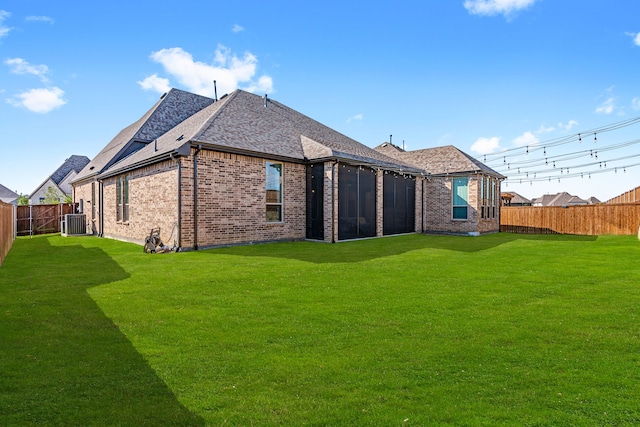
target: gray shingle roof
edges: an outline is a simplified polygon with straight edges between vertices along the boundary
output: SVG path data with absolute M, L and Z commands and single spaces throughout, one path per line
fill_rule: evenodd
M 442 175 L 460 173 L 480 172 L 500 178 L 505 177 L 476 159 L 453 146 L 452 145 L 411 151 L 404 151 L 401 148 L 389 143 L 383 143 L 374 149 L 380 152 L 412 164 L 417 167 L 425 169 L 432 175 Z
M 1 200 L 6 203 L 11 204 L 15 202 L 18 199 L 19 195 L 1 184 L 0 185 L 0 200 Z
M 537 205 L 544 206 L 561 206 L 584 205 L 589 204 L 587 201 L 582 199 L 577 196 L 572 195 L 566 192 L 562 192 L 551 195 L 549 193 L 538 198 L 533 199 L 533 203 Z
M 50 177 L 52 181 L 58 184 L 73 171 L 80 172 L 91 160 L 85 156 L 73 155 L 66 160 Z
M 172 89 L 157 101 L 155 105 L 138 120 L 118 133 L 78 175 L 73 181 L 76 182 L 91 176 L 95 176 L 109 167 L 114 163 L 120 160 L 136 141 L 149 142 L 159 137 L 184 120 L 214 102 L 213 99 L 194 94 L 176 89 Z
M 65 160 L 65 162 L 48 177 L 31 193 L 30 198 L 50 180 L 54 182 L 62 192 L 66 190 L 60 187 L 60 183 L 73 172 L 78 173 L 90 163 L 90 159 L 85 156 L 73 155 Z
M 511 199 L 510 201 L 512 205 L 528 205 L 532 203 L 531 200 L 528 199 L 516 192 L 511 191 L 503 192 L 503 194 L 506 194 L 511 195 Z
M 116 163 L 105 172 L 106 176 L 149 162 L 175 152 L 187 154 L 190 145 L 201 145 L 207 148 L 262 157 L 286 159 L 293 161 L 319 161 L 329 159 L 336 159 L 354 163 L 376 166 L 418 174 L 424 171 L 409 164 L 384 155 L 274 100 L 269 100 L 266 107 L 262 97 L 240 90 L 236 90 L 228 96 L 202 109 L 157 138 L 157 143 L 150 144 Z

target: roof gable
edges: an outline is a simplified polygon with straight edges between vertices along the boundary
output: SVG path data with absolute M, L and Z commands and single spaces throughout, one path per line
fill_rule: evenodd
M 461 173 L 476 173 L 480 172 L 500 178 L 505 178 L 502 175 L 466 153 L 451 145 L 410 151 L 405 151 L 398 147 L 390 143 L 383 143 L 375 149 L 395 158 L 411 163 L 417 167 L 425 169 L 432 175 L 443 175 Z
M 139 150 L 177 125 L 192 115 L 215 102 L 213 99 L 172 88 L 168 93 L 162 96 L 151 109 L 146 112 L 140 119 L 120 131 L 89 163 L 78 175 L 74 182 L 98 174 L 124 158 Z
M 73 171 L 80 172 L 90 161 L 89 157 L 83 156 L 73 155 L 66 160 L 50 177 L 52 181 L 58 184 Z
M 503 194 L 512 196 L 511 197 L 510 202 L 512 204 L 530 204 L 533 202 L 516 192 L 510 191 L 507 192 L 503 192 Z
M 0 185 L 0 200 L 1 200 L 6 203 L 12 204 L 19 196 L 18 194 L 11 190 L 1 184 Z

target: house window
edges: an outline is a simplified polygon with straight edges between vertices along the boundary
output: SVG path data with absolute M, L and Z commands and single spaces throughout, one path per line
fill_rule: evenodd
M 129 175 L 124 175 L 116 178 L 116 186 L 117 208 L 117 222 L 129 222 Z
M 267 222 L 281 222 L 283 218 L 282 187 L 283 179 L 283 167 L 282 163 L 266 162 L 266 218 Z
M 464 177 L 465 178 L 454 178 L 452 191 L 453 195 L 453 219 L 458 220 L 466 220 L 468 217 L 468 178 Z

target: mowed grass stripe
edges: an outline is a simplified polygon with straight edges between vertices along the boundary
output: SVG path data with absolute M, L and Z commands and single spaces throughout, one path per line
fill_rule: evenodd
M 19 239 L 0 271 L 1 298 L 31 311 L 14 297 L 26 291 L 47 294 L 55 286 L 56 292 L 92 302 L 100 308 L 80 306 L 117 331 L 111 339 L 131 343 L 126 357 L 102 368 L 89 364 L 90 375 L 101 376 L 137 359 L 150 396 L 164 396 L 171 422 L 242 425 L 626 425 L 640 424 L 637 400 L 640 395 L 640 329 L 637 316 L 640 307 L 639 272 L 635 266 L 640 254 L 640 242 L 632 237 L 526 236 L 496 234 L 477 238 L 415 235 L 332 244 L 305 242 L 270 244 L 161 255 L 146 255 L 135 245 L 94 238 L 61 238 Z M 51 262 L 43 272 L 37 258 L 73 252 L 73 266 L 53 275 Z M 47 397 L 61 409 L 75 404 L 73 397 L 60 393 Z M 20 270 L 48 277 L 48 284 L 13 276 Z M 105 336 L 91 340 L 89 331 L 82 336 L 84 346 L 104 348 Z M 136 423 L 141 418 L 119 412 L 111 421 L 116 424 Z M 110 388 L 126 388 L 127 376 L 114 376 Z M 57 332 L 72 340 L 75 320 Z M 53 423 L 66 421 L 64 412 L 50 415 Z M 110 402 L 93 402 L 107 413 Z M 100 254 L 96 259 L 83 259 L 83 253 Z M 25 387 L 14 374 L 14 389 Z M 35 405 L 39 398 L 23 392 Z M 35 253 L 28 262 L 20 254 Z M 77 423 L 87 420 L 79 410 Z M 41 327 L 38 336 L 52 333 Z M 60 310 L 73 310 L 69 303 Z M 10 413 L 17 421 L 23 415 Z

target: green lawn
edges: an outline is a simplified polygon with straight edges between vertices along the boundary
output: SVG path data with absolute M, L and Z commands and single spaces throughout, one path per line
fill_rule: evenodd
M 500 234 L 472 238 L 416 235 L 332 244 L 304 242 L 260 245 L 161 255 L 145 255 L 140 246 L 105 239 L 50 236 L 17 239 L 0 270 L 0 425 L 262 425 L 473 426 L 478 425 L 569 426 L 640 425 L 640 243 L 636 237 L 525 236 Z

